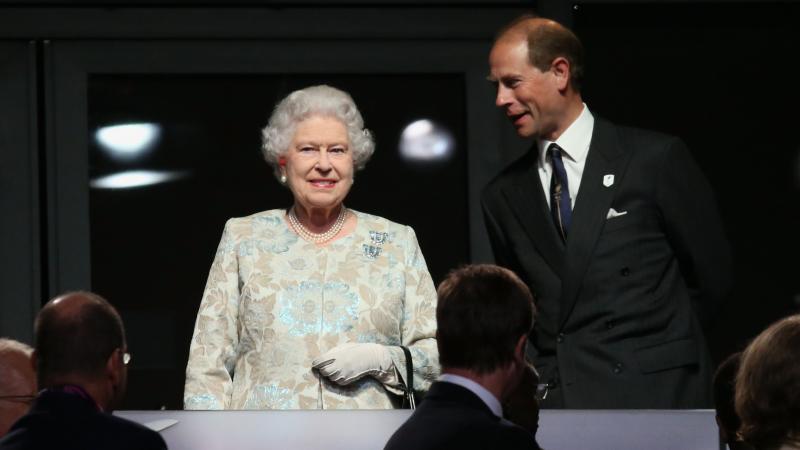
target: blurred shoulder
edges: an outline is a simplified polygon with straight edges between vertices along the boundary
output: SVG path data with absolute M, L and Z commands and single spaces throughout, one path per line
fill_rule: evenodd
M 104 425 L 107 431 L 112 432 L 115 438 L 119 440 L 120 444 L 117 448 L 135 448 L 143 450 L 158 450 L 168 448 L 160 434 L 141 424 L 116 416 L 106 414 L 102 414 Z M 121 445 L 124 441 L 125 445 Z
M 539 447 L 533 434 L 516 425 L 501 423 L 499 427 L 495 428 L 495 435 L 492 441 L 496 442 L 503 448 L 538 450 Z

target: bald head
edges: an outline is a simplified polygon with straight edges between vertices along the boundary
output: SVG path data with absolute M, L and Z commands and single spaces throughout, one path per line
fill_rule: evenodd
M 584 74 L 584 51 L 581 42 L 573 32 L 559 23 L 552 20 L 530 15 L 524 15 L 516 19 L 500 30 L 495 40 L 495 46 L 499 43 L 507 44 L 525 40 L 527 44 L 529 64 L 544 72 L 548 71 L 556 58 L 563 57 L 569 62 L 570 84 L 579 93 Z
M 55 298 L 47 303 L 38 314 L 35 323 L 37 373 L 40 387 L 47 387 L 61 382 L 65 379 L 73 379 L 80 378 L 90 380 L 101 375 L 108 359 L 115 349 L 122 349 L 125 345 L 124 329 L 119 314 L 106 300 L 95 294 L 87 292 L 73 292 Z
M 32 398 L 36 393 L 36 380 L 31 361 L 32 348 L 22 343 L 10 339 L 0 338 L 0 437 L 6 434 L 11 425 L 20 417 L 25 414 Z

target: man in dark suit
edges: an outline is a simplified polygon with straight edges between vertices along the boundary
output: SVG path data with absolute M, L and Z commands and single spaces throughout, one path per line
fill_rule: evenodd
M 110 415 L 113 409 L 123 397 L 127 378 L 127 364 L 129 360 L 122 321 L 115 309 L 103 298 L 91 293 L 77 292 L 58 297 L 47 303 L 38 314 L 35 324 L 35 348 L 33 358 L 36 362 L 39 387 L 43 388 L 27 414 L 17 421 L 8 434 L 0 442 L 0 450 L 45 449 L 128 449 L 135 450 L 166 449 L 165 441 L 155 432 L 141 425 Z
M 532 356 L 541 377 L 552 388 L 543 408 L 709 408 L 711 367 L 701 324 L 727 292 L 730 282 L 730 253 L 710 186 L 680 139 L 662 134 L 619 126 L 593 116 L 581 99 L 580 84 L 583 73 L 583 49 L 575 34 L 558 23 L 541 18 L 522 17 L 501 32 L 490 53 L 490 79 L 497 84 L 496 105 L 503 109 L 520 136 L 534 141 L 531 150 L 496 177 L 484 190 L 482 202 L 486 224 L 497 263 L 513 270 L 531 287 L 540 316 L 530 337 Z
M 535 430 L 527 431 L 503 419 L 502 401 L 517 387 L 529 368 L 525 360 L 525 348 L 533 320 L 533 304 L 530 292 L 521 280 L 508 270 L 491 264 L 465 267 L 451 272 L 438 288 L 437 321 L 437 343 L 442 374 L 439 380 L 432 385 L 424 400 L 411 416 L 394 434 L 385 446 L 385 450 L 416 449 L 538 449 L 535 439 Z

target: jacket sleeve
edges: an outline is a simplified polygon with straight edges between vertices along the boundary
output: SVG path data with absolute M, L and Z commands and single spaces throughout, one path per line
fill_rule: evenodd
M 188 410 L 193 409 L 225 409 L 229 407 L 232 391 L 232 378 L 235 365 L 238 340 L 238 306 L 240 285 L 234 219 L 230 219 L 226 224 L 224 232 L 211 267 L 197 316 L 187 365 L 184 395 L 184 408 Z
M 732 282 L 732 260 L 729 246 L 711 187 L 683 142 L 677 138 L 671 143 L 660 168 L 656 196 L 667 237 L 679 263 L 680 269 L 689 289 L 695 309 L 703 324 L 707 322 L 728 293 Z
M 431 384 L 440 373 L 436 340 L 436 292 L 414 232 L 409 226 L 407 228 L 404 277 L 405 285 L 404 311 L 401 326 L 401 343 L 408 347 L 412 356 L 415 390 L 427 391 Z M 386 386 L 399 395 L 405 389 L 406 367 L 405 357 L 401 347 L 393 346 L 389 348 L 395 367 L 403 381 L 403 387 L 399 389 Z

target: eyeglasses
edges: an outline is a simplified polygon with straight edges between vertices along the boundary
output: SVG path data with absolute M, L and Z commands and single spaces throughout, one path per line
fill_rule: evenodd
M 545 399 L 547 396 L 549 392 L 549 384 L 547 383 L 539 383 L 541 384 L 537 384 L 536 389 L 535 397 L 537 401 L 541 401 Z
M 126 366 L 128 365 L 131 359 L 131 355 L 129 352 L 125 351 L 123 347 L 119 347 L 114 350 L 112 354 L 118 352 L 121 356 L 123 364 Z
M 36 397 L 35 395 L 8 395 L 6 396 L 0 396 L 0 400 L 29 404 L 33 402 Z

